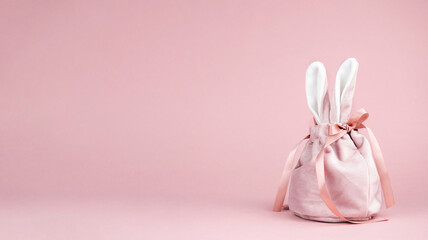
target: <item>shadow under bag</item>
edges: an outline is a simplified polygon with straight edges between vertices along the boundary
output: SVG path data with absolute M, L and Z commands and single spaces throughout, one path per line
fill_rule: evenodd
M 355 58 L 348 58 L 340 67 L 337 73 L 333 96 L 331 105 L 329 98 L 326 71 L 322 62 L 313 62 L 306 71 L 306 91 L 308 106 L 314 117 L 315 124 L 310 130 L 310 134 L 301 141 L 290 153 L 284 168 L 273 211 L 282 211 L 288 188 L 289 193 L 288 200 L 289 209 L 296 215 L 305 219 L 327 222 L 338 222 L 361 223 L 387 220 L 385 219 L 374 219 L 375 215 L 380 212 L 382 204 L 382 191 L 387 208 L 395 204 L 390 181 L 379 145 L 372 131 L 362 123 L 368 118 L 368 114 L 363 108 L 350 115 L 355 88 L 358 63 Z M 304 140 L 308 140 L 298 161 L 295 165 L 294 159 L 298 146 Z M 358 129 L 365 128 L 367 132 L 367 137 L 361 134 Z

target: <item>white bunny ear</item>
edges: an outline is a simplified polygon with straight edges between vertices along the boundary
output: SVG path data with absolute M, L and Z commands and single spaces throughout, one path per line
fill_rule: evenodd
M 356 82 L 356 78 L 359 64 L 355 58 L 349 58 L 343 62 L 339 69 L 337 73 L 334 91 L 333 98 L 331 117 L 331 123 L 340 123 L 347 122 L 352 106 L 352 101 L 355 90 Z
M 328 92 L 328 86 L 326 72 L 324 65 L 320 62 L 313 62 L 308 68 L 306 72 L 306 92 L 308 105 L 315 119 L 318 124 L 323 123 L 329 123 L 330 108 L 330 104 Z

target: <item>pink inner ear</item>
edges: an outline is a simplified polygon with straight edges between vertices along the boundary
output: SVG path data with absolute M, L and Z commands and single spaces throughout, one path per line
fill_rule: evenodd
M 329 123 L 330 105 L 328 91 L 328 85 L 327 81 L 325 68 L 321 62 L 313 62 L 308 68 L 306 72 L 306 92 L 308 105 L 317 123 Z
M 358 62 L 353 58 L 349 58 L 342 64 L 338 71 L 336 78 L 335 88 L 335 92 L 333 98 L 333 104 L 332 106 L 333 110 L 331 116 L 331 122 L 345 122 L 347 121 L 352 108 L 352 101 L 355 90 L 356 83 L 356 79 L 358 68 Z
M 322 122 L 325 123 L 329 123 L 330 111 L 330 102 L 329 98 L 328 89 L 325 93 L 324 98 L 322 102 L 322 106 L 321 115 L 320 117 Z

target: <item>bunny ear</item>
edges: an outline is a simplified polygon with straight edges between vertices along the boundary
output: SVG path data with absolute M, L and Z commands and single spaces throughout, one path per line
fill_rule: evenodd
M 356 80 L 357 73 L 359 64 L 355 58 L 349 58 L 343 62 L 339 69 L 337 73 L 335 85 L 333 98 L 331 118 L 331 122 L 334 123 L 347 122 L 352 106 L 352 101 L 355 90 Z
M 315 119 L 318 124 L 323 123 L 329 123 L 330 108 L 330 104 L 328 92 L 328 87 L 325 66 L 320 62 L 313 62 L 308 68 L 306 72 L 306 92 L 308 105 Z

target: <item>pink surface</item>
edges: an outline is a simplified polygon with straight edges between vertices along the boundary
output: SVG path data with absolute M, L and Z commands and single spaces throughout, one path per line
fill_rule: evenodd
M 103 1 L 8 1 L 0 3 L 0 195 L 0 231 L 3 239 L 150 239 L 252 239 L 326 236 L 332 238 L 362 239 L 377 236 L 416 239 L 426 234 L 428 166 L 426 141 L 428 116 L 426 110 L 428 82 L 426 78 L 428 55 L 427 41 L 428 1 L 365 2 L 337 1 L 322 2 L 216 1 L 207 2 L 193 1 L 135 1 L 131 3 Z M 306 135 L 312 120 L 306 104 L 304 85 L 305 70 L 311 61 L 320 60 L 326 65 L 330 86 L 341 61 L 354 56 L 360 64 L 353 108 L 364 107 L 371 115 L 366 124 L 372 128 L 381 145 L 394 187 L 397 205 L 382 214 L 390 218 L 389 222 L 363 225 L 325 224 L 301 220 L 287 212 L 275 213 L 270 211 L 286 155 L 296 142 Z

